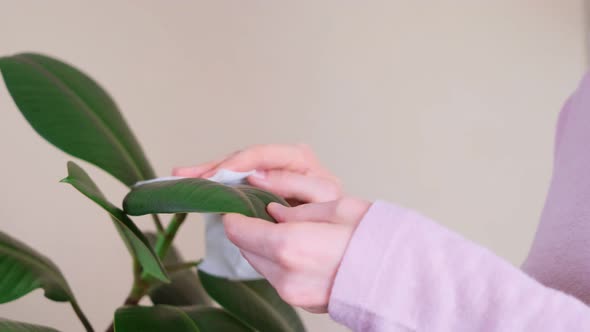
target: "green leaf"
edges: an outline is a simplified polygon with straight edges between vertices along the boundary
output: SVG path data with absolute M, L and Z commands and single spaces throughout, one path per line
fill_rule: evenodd
M 192 270 L 185 270 L 169 273 L 170 283 L 166 284 L 160 284 L 151 289 L 149 293 L 150 298 L 154 304 L 162 304 L 178 306 L 207 305 L 212 302 L 203 288 L 196 272 Z M 169 265 L 183 262 L 182 256 L 172 245 L 163 260 L 164 264 Z M 146 237 L 152 246 L 156 244 L 157 235 L 152 233 L 145 233 Z
M 254 331 L 223 309 L 211 307 L 192 307 L 184 310 L 193 320 L 197 325 L 201 331 L 205 332 L 212 331 L 237 332 L 252 332 Z
M 151 307 L 144 307 L 140 306 L 128 307 L 124 307 L 117 310 L 115 314 L 115 330 L 118 332 L 159 332 L 163 331 L 184 332 L 214 332 L 218 331 L 229 332 L 251 332 L 253 331 L 222 309 L 210 307 L 197 306 L 189 307 L 179 307 L 164 305 L 158 305 Z
M 142 267 L 144 272 L 153 277 L 161 281 L 168 282 L 169 280 L 160 260 L 154 252 L 146 238 L 129 217 L 121 210 L 108 201 L 85 171 L 73 162 L 68 162 L 68 176 L 61 181 L 70 184 L 87 197 L 104 209 L 111 217 L 117 230 L 120 234 L 131 254 L 133 258 L 137 260 Z
M 248 216 L 274 221 L 266 211 L 266 205 L 271 202 L 277 202 L 284 205 L 288 205 L 283 199 L 273 194 L 251 186 L 244 185 L 230 186 L 204 179 L 194 178 L 152 182 L 133 187 L 131 191 L 125 198 L 123 203 L 124 209 L 129 215 L 141 215 L 159 213 L 187 213 L 191 212 L 208 213 L 238 213 Z
M 0 303 L 4 303 L 12 301 L 21 297 L 38 288 L 43 288 L 45 292 L 45 296 L 52 300 L 61 302 L 68 301 L 73 297 L 70 289 L 64 277 L 58 267 L 46 257 L 37 252 L 23 243 L 15 239 L 4 233 L 0 232 Z
M 37 325 L 26 323 L 19 322 L 0 318 L 0 332 L 59 332 L 58 330 L 48 327 Z
M 212 298 L 230 313 L 254 329 L 262 331 L 283 331 L 296 332 L 305 331 L 305 327 L 293 307 L 284 302 L 279 296 L 275 289 L 265 280 L 234 281 L 211 275 L 199 270 L 199 276 L 204 288 Z
M 130 187 L 138 181 L 156 177 L 139 144 L 114 102 L 107 92 L 88 76 L 77 69 L 61 61 L 39 54 L 24 53 L 0 58 L 0 70 L 8 89 L 18 108 L 33 128 L 45 139 L 65 152 L 94 164 L 103 169 Z
M 38 288 L 43 288 L 45 297 L 51 300 L 61 302 L 69 301 L 78 316 L 88 331 L 93 330 L 89 322 L 82 312 L 65 278 L 57 266 L 49 259 L 30 247 L 0 231 L 0 303 L 10 302 L 19 298 Z M 4 323 L 7 327 L 18 323 L 4 322 L 0 321 L 0 329 Z

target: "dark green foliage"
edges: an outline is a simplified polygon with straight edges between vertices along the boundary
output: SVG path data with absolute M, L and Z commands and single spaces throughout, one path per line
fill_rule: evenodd
M 123 210 L 108 201 L 86 172 L 73 162 L 68 162 L 68 176 L 61 182 L 68 183 L 108 213 L 133 259 L 133 284 L 124 306 L 116 311 L 114 322 L 117 332 L 184 331 L 304 331 L 303 324 L 292 307 L 283 302 L 267 281 L 231 281 L 186 269 L 168 273 L 165 268 L 174 265 L 189 266 L 171 244 L 184 219 L 184 215 L 176 215 L 165 231 L 157 220 L 158 234 L 144 234 L 134 223 L 128 215 L 201 212 L 218 213 L 233 212 L 274 221 L 266 212 L 266 205 L 271 202 L 287 203 L 277 195 L 246 185 L 228 186 L 201 179 L 187 179 L 132 186 L 138 181 L 152 179 L 155 175 L 141 147 L 109 94 L 95 81 L 79 70 L 59 60 L 44 55 L 25 53 L 0 58 L 0 72 L 17 107 L 36 132 L 62 151 L 96 165 L 133 189 L 125 198 Z M 0 304 L 15 300 L 41 287 L 47 298 L 56 301 L 69 301 L 87 331 L 94 331 L 77 303 L 71 290 L 61 272 L 50 260 L 19 241 L 0 232 Z M 0 332 L 58 332 L 52 328 L 0 319 Z M 136 306 L 147 294 L 155 305 L 150 307 Z M 211 298 L 217 301 L 224 309 L 212 307 Z

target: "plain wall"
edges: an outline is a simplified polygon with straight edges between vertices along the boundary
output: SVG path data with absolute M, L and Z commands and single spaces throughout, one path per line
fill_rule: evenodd
M 550 178 L 554 123 L 563 102 L 573 90 L 586 69 L 584 8 L 581 0 L 432 1 L 428 3 L 410 1 L 4 1 L 0 13 L 0 55 L 32 50 L 59 57 L 85 70 L 105 86 L 115 98 L 160 175 L 168 175 L 173 166 L 199 163 L 251 144 L 277 142 L 306 142 L 316 149 L 319 158 L 343 180 L 349 194 L 396 202 L 420 211 L 517 265 L 521 263 L 531 243 Z M 0 83 L 0 230 L 19 238 L 53 259 L 63 270 L 81 304 L 99 332 L 107 326 L 116 307 L 122 303 L 131 283 L 130 258 L 106 214 L 70 187 L 57 181 L 66 175 L 65 161 L 72 159 L 41 140 L 21 116 L 4 87 Z M 0 316 L 50 325 L 70 332 L 83 330 L 67 304 L 48 302 L 39 290 L 13 303 L 0 306 Z M 189 259 L 203 256 L 203 224 L 193 215 L 180 232 L 179 245 Z M 109 198 L 119 203 L 126 189 L 102 171 L 83 163 Z M 310 331 L 343 331 L 326 316 L 303 314 Z M 150 219 L 139 218 L 138 225 L 150 229 Z

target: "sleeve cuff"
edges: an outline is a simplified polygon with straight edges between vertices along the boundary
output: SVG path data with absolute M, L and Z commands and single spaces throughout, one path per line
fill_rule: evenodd
M 329 303 L 329 314 L 335 320 L 350 327 L 354 330 L 374 330 L 376 324 L 385 319 L 376 312 L 370 309 L 375 297 L 379 296 L 379 286 L 382 282 L 380 273 L 383 266 L 392 265 L 385 263 L 389 260 L 392 243 L 399 237 L 398 230 L 409 211 L 403 208 L 381 201 L 376 201 L 369 209 L 359 224 L 350 241 L 334 281 Z M 399 317 L 401 322 L 411 321 L 413 317 Z M 411 330 L 411 328 L 404 328 L 396 323 L 401 328 L 398 330 Z

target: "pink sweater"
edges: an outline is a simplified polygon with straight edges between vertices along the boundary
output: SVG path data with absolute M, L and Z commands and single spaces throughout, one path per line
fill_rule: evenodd
M 590 279 L 590 74 L 583 80 L 560 114 L 557 130 L 553 178 L 535 241 L 522 271 L 483 248 L 442 227 L 416 212 L 383 202 L 374 203 L 358 227 L 348 247 L 336 277 L 329 304 L 331 318 L 357 331 L 590 331 Z

